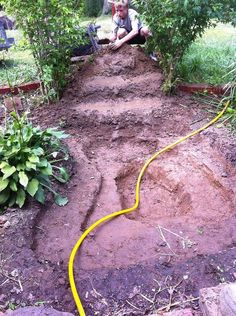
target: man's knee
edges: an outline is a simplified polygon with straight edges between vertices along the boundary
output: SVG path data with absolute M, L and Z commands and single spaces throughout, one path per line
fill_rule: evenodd
M 141 36 L 145 37 L 146 38 L 152 35 L 151 34 L 151 33 L 149 29 L 147 28 L 149 27 L 145 27 L 145 26 L 141 28 L 140 32 Z
M 125 37 L 128 33 L 124 28 L 119 28 L 118 33 L 117 31 L 117 35 L 118 39 L 121 39 Z

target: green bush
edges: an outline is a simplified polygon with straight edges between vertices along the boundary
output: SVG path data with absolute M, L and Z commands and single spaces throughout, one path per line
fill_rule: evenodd
M 230 21 L 236 24 L 236 13 L 235 0 L 227 0 L 223 1 L 215 0 L 133 0 L 149 26 L 153 35 L 150 39 L 150 45 L 152 49 L 160 52 L 160 63 L 163 69 L 165 77 L 165 81 L 162 89 L 166 92 L 170 91 L 177 78 L 176 67 L 181 60 L 185 52 L 196 39 L 203 34 L 206 28 L 215 25 L 215 21 Z
M 4 5 L 6 11 L 15 16 L 17 20 L 17 25 L 22 28 L 25 36 L 28 40 L 35 59 L 39 74 L 39 76 L 43 83 L 43 92 L 50 99 L 57 97 L 61 94 L 66 84 L 66 77 L 69 71 L 71 52 L 72 47 L 80 45 L 83 41 L 83 31 L 75 27 L 79 25 L 80 8 L 77 0 L 62 0 L 58 1 L 36 0 L 0 0 L 0 3 Z
M 12 112 L 10 118 L 3 130 L 0 130 L 0 207 L 17 205 L 21 208 L 25 203 L 27 196 L 31 196 L 41 203 L 45 202 L 45 189 L 53 193 L 55 197 L 55 202 L 59 205 L 64 205 L 68 202 L 67 198 L 62 197 L 52 189 L 51 182 L 51 177 L 55 178 L 58 182 L 65 183 L 69 178 L 67 172 L 63 167 L 56 166 L 55 162 L 61 161 L 68 159 L 66 153 L 61 148 L 60 140 L 68 136 L 54 128 L 50 128 L 43 131 L 39 127 L 35 127 L 27 121 L 26 113 L 20 117 L 16 112 Z

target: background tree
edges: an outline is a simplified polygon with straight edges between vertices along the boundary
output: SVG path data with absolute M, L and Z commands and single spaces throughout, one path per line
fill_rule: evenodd
M 103 4 L 103 8 L 102 13 L 104 15 L 109 13 L 111 9 L 111 6 L 108 2 L 108 0 L 104 0 Z
M 103 4 L 103 0 L 85 0 L 85 15 L 91 17 L 95 17 L 99 16 L 102 12 Z

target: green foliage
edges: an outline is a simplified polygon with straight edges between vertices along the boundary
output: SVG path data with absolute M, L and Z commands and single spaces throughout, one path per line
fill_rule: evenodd
M 166 92 L 170 91 L 177 78 L 176 67 L 183 57 L 185 52 L 196 39 L 203 34 L 206 28 L 215 25 L 215 21 L 231 21 L 232 23 L 236 23 L 235 16 L 235 0 L 226 0 L 224 1 L 214 0 L 135 0 L 132 2 L 135 3 L 140 11 L 143 15 L 153 34 L 149 44 L 153 50 L 159 51 L 161 56 L 161 61 L 160 63 L 163 69 L 165 77 L 165 81 L 162 89 Z
M 49 128 L 44 131 L 28 122 L 25 114 L 20 117 L 16 112 L 12 112 L 9 121 L 4 129 L 0 131 L 0 207 L 17 205 L 21 208 L 25 203 L 27 196 L 31 196 L 41 203 L 45 203 L 45 189 L 53 193 L 55 197 L 55 202 L 59 205 L 64 205 L 68 202 L 67 198 L 62 197 L 52 189 L 51 180 L 51 176 L 61 183 L 67 182 L 69 178 L 67 171 L 62 167 L 55 166 L 55 162 L 66 160 L 68 155 L 61 149 L 60 140 L 68 136 L 55 128 Z
M 97 17 L 101 13 L 103 2 L 102 0 L 85 0 L 84 7 L 85 15 L 89 17 Z
M 37 0 L 33 1 L 29 0 L 0 0 L 0 3 L 4 5 L 6 11 L 17 17 L 17 24 L 23 29 L 25 37 L 29 40 L 30 46 L 34 56 L 40 77 L 44 84 L 44 92 L 50 99 L 60 95 L 66 83 L 66 76 L 68 72 L 70 64 L 71 48 L 75 45 L 79 45 L 82 40 L 82 31 L 76 28 L 79 22 L 80 9 L 77 0 L 63 0 L 57 1 Z

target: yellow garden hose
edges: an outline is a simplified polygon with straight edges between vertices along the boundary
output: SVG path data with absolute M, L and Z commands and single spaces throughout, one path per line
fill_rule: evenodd
M 80 316 L 86 316 L 85 312 L 78 293 L 77 290 L 74 277 L 74 262 L 77 252 L 87 235 L 97 227 L 101 224 L 120 215 L 128 213 L 137 210 L 140 200 L 140 187 L 143 176 L 146 170 L 151 163 L 160 155 L 165 152 L 174 148 L 174 147 L 204 130 L 216 122 L 222 117 L 230 103 L 230 101 L 228 101 L 222 111 L 211 121 L 207 124 L 177 141 L 169 145 L 163 149 L 154 154 L 144 165 L 139 173 L 138 178 L 136 185 L 136 193 L 135 204 L 130 208 L 118 211 L 108 215 L 104 217 L 97 221 L 88 228 L 82 235 L 75 245 L 72 251 L 70 256 L 68 270 L 69 274 L 69 278 L 71 289 L 78 311 Z

